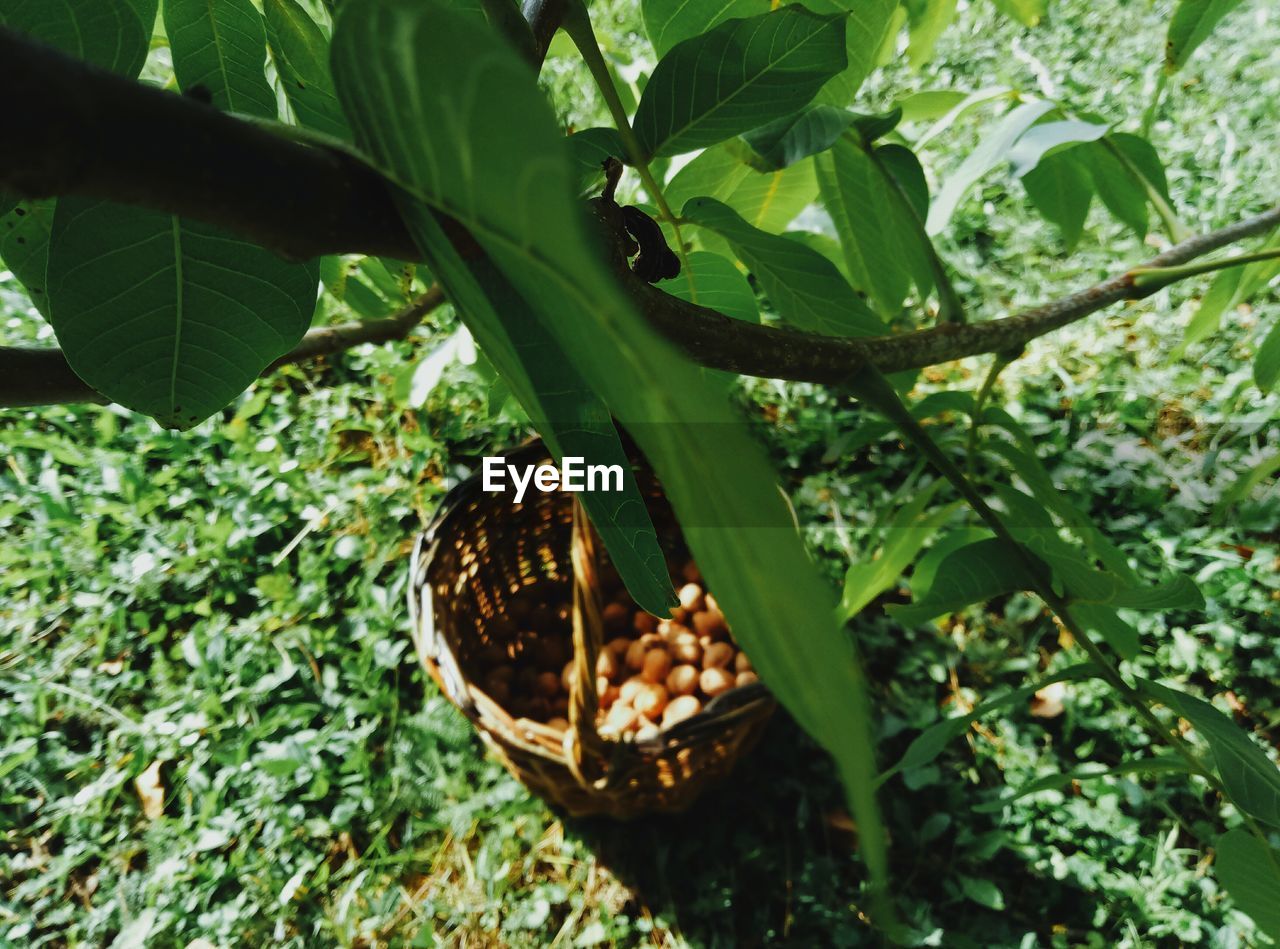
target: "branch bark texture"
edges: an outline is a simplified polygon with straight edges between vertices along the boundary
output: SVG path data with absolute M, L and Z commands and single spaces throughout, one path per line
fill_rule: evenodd
M 354 251 L 416 261 L 420 256 L 395 208 L 391 184 L 357 157 L 341 149 L 303 143 L 224 114 L 196 100 L 118 77 L 0 28 L 0 88 L 9 93 L 5 148 L 0 149 L 0 190 L 31 198 L 79 194 L 149 208 L 209 222 L 293 259 Z M 649 322 L 702 365 L 742 374 L 821 383 L 845 382 L 866 365 L 891 373 L 1015 347 L 1119 301 L 1142 297 L 1128 271 L 1061 299 L 1003 319 L 936 327 L 899 335 L 858 339 L 820 336 L 773 326 L 749 324 L 671 296 L 634 276 L 622 262 L 617 275 Z M 0 407 L 102 399 L 77 380 L 58 350 L 0 349 Z M 1174 266 L 1280 225 L 1279 206 L 1237 224 L 1179 243 L 1142 266 Z M 531 0 L 525 7 L 541 57 L 563 12 L 564 0 Z M 345 346 L 374 340 L 363 336 L 370 324 L 354 324 L 350 334 L 332 326 L 311 332 L 303 345 L 319 345 L 317 334 Z M 472 242 L 462 230 L 455 237 L 461 250 Z M 155 148 L 157 130 L 163 130 L 165 148 Z

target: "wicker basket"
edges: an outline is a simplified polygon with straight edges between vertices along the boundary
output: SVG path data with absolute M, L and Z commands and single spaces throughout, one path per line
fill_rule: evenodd
M 609 564 L 597 561 L 599 546 L 578 503 L 562 492 L 531 492 L 522 504 L 513 504 L 508 496 L 483 492 L 478 475 L 454 487 L 414 547 L 409 599 L 412 634 L 421 661 L 447 697 L 471 720 L 485 742 L 509 771 L 532 790 L 575 816 L 602 815 L 624 819 L 648 813 L 683 811 L 707 787 L 728 774 L 737 759 L 755 742 L 774 707 L 773 699 L 760 683 L 733 688 L 707 703 L 701 712 L 644 740 L 610 740 L 597 733 L 596 660 L 603 643 L 600 576 L 615 577 Z M 572 658 L 576 671 L 568 697 L 569 728 L 564 731 L 512 713 L 479 685 L 486 656 L 491 662 L 496 649 L 515 662 L 538 648 Z M 683 555 L 683 538 L 655 479 L 641 471 L 637 474 L 668 558 Z M 541 442 L 533 442 L 506 455 L 511 464 L 537 464 L 549 459 Z M 566 616 L 544 606 L 568 601 L 572 596 L 572 612 Z

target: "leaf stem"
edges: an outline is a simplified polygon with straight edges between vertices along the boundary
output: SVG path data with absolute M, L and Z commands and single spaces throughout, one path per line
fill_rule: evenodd
M 1161 219 L 1165 230 L 1171 241 L 1176 243 L 1188 240 L 1194 233 L 1179 220 L 1176 213 L 1160 192 L 1134 162 L 1107 136 L 1103 136 L 1100 141 L 1137 181 L 1142 187 L 1147 198 Z
M 1043 574 L 1044 566 L 1017 541 L 1002 519 L 987 503 L 980 493 L 912 415 L 883 374 L 870 367 L 851 383 L 852 391 L 898 426 L 901 433 L 918 448 L 988 525 L 997 536 L 1016 551 L 1025 564 L 1037 594 L 1055 614 L 1100 670 L 1103 679 L 1114 688 L 1124 702 L 1134 708 L 1144 722 L 1185 760 L 1193 772 L 1205 778 L 1214 788 L 1230 798 L 1220 780 L 1181 736 L 1169 730 L 1157 717 L 1140 693 L 1124 679 L 1119 670 L 1071 615 L 1068 601 L 1054 591 L 1051 583 Z
M 1130 271 L 1134 287 L 1146 292 L 1151 293 L 1180 280 L 1199 275 L 1258 262 L 1272 260 L 1280 258 L 1280 246 L 1246 254 L 1236 255 L 1218 260 L 1165 267 L 1142 267 Z
M 666 200 L 661 187 L 649 167 L 645 152 L 633 129 L 602 54 L 584 3 L 580 0 L 573 0 L 561 26 L 577 47 L 603 98 L 628 153 L 627 157 L 658 209 L 661 219 L 670 225 L 674 233 L 676 249 L 685 273 L 690 274 L 685 244 L 680 228 L 680 220 L 672 211 Z

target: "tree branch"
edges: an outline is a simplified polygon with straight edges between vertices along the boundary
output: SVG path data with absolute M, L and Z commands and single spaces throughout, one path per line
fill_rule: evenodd
M 61 350 L 56 348 L 0 347 L 0 408 L 88 402 L 105 404 L 110 401 L 80 379 L 71 368 Z M 264 376 L 284 366 L 343 351 L 365 343 L 382 343 L 403 339 L 430 313 L 446 301 L 439 286 L 432 286 L 415 300 L 388 318 L 328 325 L 309 330 L 296 347 L 270 364 L 263 372 Z
M 294 258 L 341 252 L 364 252 L 415 261 L 420 256 L 396 211 L 389 184 L 358 158 L 341 150 L 299 143 L 186 98 L 119 77 L 0 29 L 0 88 L 9 93 L 5 148 L 0 149 L 0 190 L 28 197 L 75 194 L 134 204 L 209 222 Z M 867 364 L 889 373 L 1017 346 L 1114 303 L 1143 296 L 1128 271 L 1058 301 L 1007 318 L 868 339 L 817 336 L 783 328 L 745 323 L 671 296 L 636 278 L 623 262 L 616 267 L 620 280 L 652 324 L 693 358 L 707 366 L 750 375 L 823 383 L 842 383 Z M 40 404 L 97 396 L 75 385 L 59 351 L 0 350 L 0 406 Z M 1260 215 L 1176 245 L 1143 266 L 1174 266 L 1280 225 L 1280 205 Z M 530 0 L 526 10 L 541 55 L 550 39 L 564 0 Z M 452 234 L 464 250 L 471 238 L 454 224 Z M 155 148 L 156 130 L 164 130 L 164 149 Z
M 351 250 L 414 261 L 420 256 L 397 211 L 387 182 L 364 162 L 340 150 L 303 144 L 224 113 L 191 97 L 182 96 L 99 69 L 4 29 L 0 29 L 0 86 L 5 96 L 5 140 L 0 152 L 0 190 L 26 198 L 75 195 L 136 205 L 206 221 L 295 260 Z

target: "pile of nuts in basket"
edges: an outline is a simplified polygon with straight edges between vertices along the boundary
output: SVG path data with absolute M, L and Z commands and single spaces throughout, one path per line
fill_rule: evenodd
M 604 644 L 596 663 L 596 685 L 599 698 L 598 732 L 605 738 L 642 741 L 700 712 L 707 702 L 732 688 L 758 681 L 750 660 L 735 644 L 714 596 L 704 590 L 696 565 L 689 561 L 680 571 L 686 582 L 678 591 L 680 604 L 667 619 L 660 619 L 639 608 L 610 569 L 602 577 Z M 482 681 L 486 692 L 515 715 L 539 721 L 557 730 L 567 730 L 568 695 L 575 672 L 571 645 L 564 639 L 542 635 L 528 652 L 535 658 L 518 669 L 509 660 L 492 663 Z M 559 620 L 568 624 L 568 609 L 562 606 L 554 612 Z

